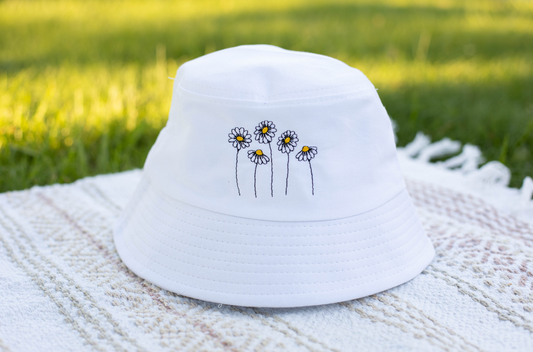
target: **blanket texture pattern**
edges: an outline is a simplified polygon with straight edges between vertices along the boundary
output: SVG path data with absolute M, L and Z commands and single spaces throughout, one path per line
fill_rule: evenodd
M 122 262 L 115 249 L 112 233 L 113 225 L 140 178 L 141 172 L 135 171 L 83 179 L 72 184 L 42 187 L 0 194 L 0 351 L 279 351 L 389 351 L 410 350 L 439 351 L 533 351 L 533 224 L 493 205 L 482 197 L 419 177 L 427 173 L 416 170 L 405 175 L 408 188 L 427 233 L 435 245 L 437 255 L 429 267 L 413 280 L 390 290 L 365 298 L 336 304 L 294 309 L 260 309 L 221 305 L 188 298 L 163 290 L 136 276 Z

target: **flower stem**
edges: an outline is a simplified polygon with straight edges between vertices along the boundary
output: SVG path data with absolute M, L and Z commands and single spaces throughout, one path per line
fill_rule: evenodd
M 289 172 L 289 165 L 290 157 L 290 153 L 287 153 L 288 158 L 287 161 L 287 169 L 286 184 L 285 195 L 287 195 L 288 189 Z
M 255 198 L 257 198 L 256 182 L 256 176 L 257 168 L 258 164 L 255 165 L 254 176 L 254 188 Z
M 236 183 L 239 196 L 241 196 L 238 180 L 238 155 L 240 150 L 238 149 L 237 148 L 236 159 L 236 164 L 235 171 Z
M 309 165 L 311 174 L 312 188 L 312 195 L 314 195 L 314 186 L 313 173 L 311 164 L 311 160 L 309 160 Z
M 269 144 L 270 153 L 271 171 L 271 197 L 273 197 L 273 160 L 271 144 L 269 141 L 268 146 Z

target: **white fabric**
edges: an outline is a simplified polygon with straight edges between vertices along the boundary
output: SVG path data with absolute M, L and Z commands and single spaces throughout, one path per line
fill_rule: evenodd
M 406 190 L 378 209 L 354 217 L 337 220 L 309 223 L 281 222 L 277 223 L 230 217 L 195 208 L 175 200 L 155 190 L 148 179 L 144 178 L 130 202 L 123 228 L 117 230 L 115 240 L 120 257 L 132 271 L 165 289 L 185 295 L 219 303 L 247 306 L 285 307 L 333 303 L 369 295 L 403 283 L 420 273 L 429 263 L 434 255 L 433 248 L 422 228 Z M 128 233 L 127 241 L 122 235 Z
M 211 211 L 241 217 L 277 221 L 311 221 L 336 219 L 356 215 L 377 208 L 401 192 L 405 187 L 396 159 L 394 139 L 390 120 L 373 86 L 361 72 L 337 60 L 319 55 L 289 51 L 270 46 L 258 45 L 227 49 L 187 62 L 179 68 L 174 85 L 174 92 L 167 126 L 163 129 L 146 162 L 144 169 L 148 176 L 161 191 L 185 203 Z M 254 165 L 246 155 L 249 150 L 261 149 L 270 159 L 269 145 L 258 143 L 254 138 L 255 127 L 264 120 L 273 121 L 277 130 L 272 142 L 274 197 L 271 197 L 271 164 L 259 165 L 257 172 L 257 200 L 254 193 Z M 228 141 L 228 134 L 235 127 L 244 127 L 252 136 L 252 144 L 239 152 L 238 179 L 241 192 L 239 197 L 236 186 L 236 150 Z M 278 137 L 286 130 L 295 131 L 299 138 L 298 147 L 288 156 L 277 149 Z M 312 194 L 309 164 L 296 160 L 295 155 L 305 145 L 318 147 L 318 155 L 311 161 L 315 194 Z M 288 194 L 284 195 L 288 158 L 290 166 Z
M 462 168 L 451 170 L 444 169 L 445 163 L 431 164 L 414 160 L 406 152 L 405 148 L 398 148 L 398 156 L 405 177 L 416 180 L 430 181 L 466 195 L 477 197 L 482 197 L 485 202 L 523 221 L 533 222 L 533 202 L 532 198 L 533 184 L 530 177 L 525 178 L 521 189 L 509 188 L 510 172 L 504 165 L 496 161 L 492 161 L 477 169 L 465 173 Z
M 361 72 L 329 57 L 260 45 L 226 49 L 185 63 L 178 70 L 168 122 L 149 154 L 144 169 L 144 179 L 116 229 L 115 238 L 118 251 L 125 264 L 139 276 L 166 289 L 195 298 L 226 304 L 260 307 L 293 307 L 332 303 L 377 293 L 410 280 L 422 271 L 434 257 L 434 250 L 421 225 L 407 193 L 398 162 L 391 122 L 373 86 Z
M 519 212 L 526 217 L 522 221 L 505 211 L 523 195 L 516 189 L 474 186 L 462 173 L 409 159 L 400 152 L 399 156 L 410 194 L 425 229 L 435 245 L 437 254 L 428 268 L 411 281 L 382 293 L 344 303 L 292 309 L 253 309 L 213 304 L 180 296 L 142 280 L 126 268 L 117 254 L 113 239 L 112 227 L 140 180 L 141 172 L 137 171 L 87 178 L 68 185 L 56 185 L 0 194 L 0 350 L 13 352 L 54 351 L 336 351 L 533 351 L 532 247 L 533 227 L 533 209 L 531 202 Z

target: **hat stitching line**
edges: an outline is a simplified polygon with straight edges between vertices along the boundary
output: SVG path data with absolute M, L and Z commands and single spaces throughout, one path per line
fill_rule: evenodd
M 335 99 L 343 99 L 349 97 L 353 97 L 353 94 L 357 93 L 364 92 L 370 95 L 373 91 L 363 88 L 349 92 L 339 93 L 321 97 L 306 97 L 289 100 L 258 101 L 235 99 L 237 98 L 231 98 L 214 96 L 192 91 L 180 85 L 181 90 L 176 93 L 182 95 L 187 94 L 188 98 L 200 100 L 208 100 L 221 103 L 222 104 L 235 104 L 250 105 L 252 106 L 257 105 L 261 106 L 266 104 L 273 103 L 273 105 L 306 104 L 310 102 L 334 100 Z M 227 100 L 227 102 L 219 101 L 214 100 Z M 282 104 L 282 102 L 287 102 L 287 104 Z M 303 100 L 303 102 L 295 102 Z
M 308 228 L 331 227 L 349 225 L 353 224 L 378 218 L 384 216 L 388 214 L 396 209 L 396 207 L 388 212 L 369 218 L 365 219 L 346 222 L 338 224 L 307 225 L 302 226 L 296 225 L 291 226 L 289 225 L 260 225 L 248 223 L 242 223 L 232 222 L 210 218 L 199 215 L 193 214 L 174 205 L 160 195 L 163 201 L 179 211 L 191 216 L 210 221 L 224 223 L 231 225 L 239 225 L 259 227 L 268 228 Z M 403 189 L 403 190 L 389 200 L 385 203 L 378 207 L 368 211 L 365 213 L 352 216 L 353 217 L 360 216 L 371 212 L 376 211 L 380 208 L 390 203 L 401 196 L 407 190 Z M 406 197 L 399 205 L 403 204 L 410 199 Z M 159 190 L 155 187 L 152 187 L 155 193 L 159 194 Z M 326 221 L 337 221 L 335 220 L 323 220 Z M 256 220 L 259 221 L 268 221 L 266 220 Z
M 207 281 L 212 282 L 218 282 L 227 284 L 240 285 L 263 286 L 279 286 L 300 285 L 304 285 L 307 283 L 293 283 L 271 284 L 260 284 L 238 283 L 224 281 L 220 280 L 208 279 L 185 273 L 181 272 L 177 270 L 162 264 L 153 258 L 151 258 L 152 261 L 165 268 L 183 275 L 193 277 L 198 279 Z M 362 276 L 354 277 L 349 279 L 337 280 L 333 281 L 319 282 L 318 284 L 328 284 L 349 281 L 375 275 L 392 269 L 389 269 L 381 271 Z M 410 250 L 397 256 L 382 262 L 373 264 L 368 266 L 373 266 L 378 265 L 389 262 L 404 256 L 408 254 L 418 247 L 424 238 L 422 237 Z M 145 257 L 150 258 L 147 254 L 142 251 L 138 245 L 133 241 L 132 241 L 137 249 L 142 253 Z M 158 274 L 172 281 L 177 282 L 165 276 L 154 271 L 157 274 Z M 153 270 L 149 268 L 145 265 L 140 262 L 138 262 L 150 270 Z M 132 252 L 129 253 L 134 256 Z M 406 262 L 408 263 L 412 261 L 413 260 Z M 252 271 L 250 274 L 254 274 Z M 276 273 L 270 273 L 273 274 L 278 274 Z M 311 283 L 316 284 L 318 283 Z
M 367 219 L 358 220 L 336 224 L 310 225 L 304 225 L 300 226 L 296 225 L 291 226 L 289 225 L 259 225 L 247 223 L 239 223 L 209 218 L 191 213 L 176 206 L 172 204 L 159 195 L 163 200 L 163 201 L 179 211 L 188 215 L 202 219 L 217 222 L 225 223 L 230 225 L 249 226 L 269 228 L 308 228 L 331 227 L 335 227 L 339 226 L 350 225 L 375 219 L 386 215 L 396 210 L 400 206 L 407 202 L 410 199 L 406 196 L 403 201 L 394 208 L 386 212 Z M 383 207 L 388 203 L 393 201 L 397 197 L 401 196 L 402 191 L 396 196 L 394 197 L 386 203 L 382 205 Z M 246 234 L 244 235 L 258 236 L 254 234 Z M 381 206 L 379 207 L 369 211 L 370 212 L 380 208 Z M 327 221 L 336 221 L 334 220 L 324 220 Z M 158 193 L 158 191 L 154 189 L 155 192 Z M 364 214 L 354 215 L 359 216 Z M 260 221 L 267 221 L 265 220 L 257 220 Z
M 312 291 L 303 292 L 281 293 L 239 293 L 223 291 L 219 291 L 202 288 L 185 284 L 181 282 L 172 279 L 150 268 L 146 265 L 139 261 L 136 262 L 155 274 L 175 283 L 195 289 L 205 291 L 234 295 L 259 296 L 274 296 L 297 295 L 312 293 L 321 293 L 335 291 L 340 291 L 333 289 L 334 290 Z M 392 267 L 392 268 L 376 272 L 371 274 L 343 280 L 326 282 L 322 282 L 319 284 L 337 283 L 358 279 L 383 273 L 399 267 L 397 266 Z M 380 277 L 374 280 L 361 283 L 343 288 L 340 290 L 345 290 L 354 287 L 372 283 L 376 281 L 385 279 L 389 277 L 397 274 L 396 272 L 386 276 Z M 221 281 L 204 279 L 191 275 L 183 274 L 185 275 L 195 277 L 195 278 L 207 281 L 214 281 L 236 285 L 244 285 L 241 283 L 233 283 Z M 417 259 L 425 252 L 419 250 L 419 254 L 403 264 L 408 264 L 413 262 Z M 136 245 L 135 245 L 144 256 L 148 258 L 148 256 Z M 407 269 L 412 267 L 416 264 L 411 264 L 404 268 Z M 416 248 L 421 241 L 420 240 L 414 248 Z M 172 270 L 164 265 L 157 263 L 160 265 Z M 279 284 L 287 286 L 291 284 Z M 257 285 L 255 284 L 247 284 L 250 285 Z M 309 284 L 315 284 L 314 282 Z M 132 253 L 131 255 L 135 257 Z M 403 270 L 398 270 L 399 272 Z M 406 253 L 412 252 L 410 251 Z
M 167 235 L 160 231 L 152 225 L 150 225 L 145 217 L 143 217 L 145 221 L 150 227 L 164 236 L 172 240 L 182 244 L 206 250 L 219 252 L 223 253 L 234 254 L 243 254 L 241 253 L 230 252 L 224 251 L 219 251 L 207 248 L 195 246 L 178 240 Z M 366 241 L 381 237 L 386 234 L 388 234 L 398 229 L 399 227 L 393 229 L 365 239 L 356 241 L 341 243 L 333 244 L 336 245 L 343 245 Z M 187 232 L 178 230 L 180 232 L 187 235 L 194 237 L 212 241 L 225 243 L 230 244 L 243 245 L 263 247 L 274 247 L 267 245 L 263 246 L 259 245 L 234 243 L 203 238 Z M 353 251 L 349 251 L 333 253 L 323 254 L 317 254 L 319 255 L 342 254 L 349 253 L 353 253 L 364 250 L 373 248 L 381 244 L 358 249 Z M 312 245 L 306 246 L 288 245 L 282 247 L 325 247 L 329 245 Z M 294 256 L 292 255 L 273 255 L 257 254 L 263 256 Z M 415 221 L 408 229 L 410 230 L 417 222 Z M 415 218 L 414 214 L 407 219 Z M 400 225 L 401 226 L 405 225 L 407 221 Z M 380 244 L 386 243 L 390 242 L 391 240 L 387 241 Z M 142 213 L 140 215 L 142 218 Z
M 196 264 L 179 259 L 180 263 L 185 263 L 193 266 L 222 271 L 227 272 L 235 272 L 249 274 L 312 274 L 314 273 L 319 274 L 334 273 L 360 269 L 382 264 L 383 262 L 368 265 L 360 267 L 348 269 L 331 271 L 303 271 L 281 272 L 274 273 L 270 272 L 256 272 L 252 271 L 250 272 L 234 270 L 227 270 Z M 412 236 L 409 240 L 399 247 L 393 248 L 385 252 L 381 252 L 372 256 L 364 257 L 344 262 L 355 262 L 369 259 L 386 254 L 404 247 L 412 241 L 417 236 Z M 417 223 L 415 221 L 402 235 L 388 240 L 377 245 L 360 249 L 358 251 L 373 248 L 377 246 L 386 244 L 399 239 L 410 233 Z M 210 259 L 186 252 L 160 241 L 154 236 L 149 235 L 149 237 L 155 239 L 160 243 L 173 249 L 181 253 L 202 259 Z M 176 260 L 176 258 L 162 252 L 153 247 L 138 235 L 136 237 L 140 239 L 140 241 L 155 251 L 171 259 Z M 254 265 L 254 263 L 244 262 L 235 262 L 238 264 L 247 264 Z M 328 265 L 335 264 L 335 262 L 327 262 L 322 265 Z M 204 249 L 204 248 L 195 246 L 193 247 Z M 301 265 L 301 263 L 296 263 L 296 265 Z M 291 264 L 283 264 L 287 266 Z
M 165 245 L 182 253 L 189 255 L 198 257 L 204 259 L 225 263 L 244 264 L 257 265 L 272 266 L 281 265 L 285 266 L 290 264 L 287 263 L 262 263 L 242 262 L 229 260 L 225 260 L 217 259 L 209 257 L 201 257 L 197 255 L 190 253 L 174 247 L 161 241 L 156 239 L 159 242 Z M 326 265 L 346 263 L 352 262 L 373 257 L 374 256 L 352 260 L 348 260 L 329 262 L 300 262 L 296 264 L 303 265 Z M 236 253 L 223 251 L 211 250 L 222 253 L 234 254 Z M 195 248 L 204 249 L 204 248 L 185 243 L 187 245 Z M 410 231 L 415 223 L 408 228 L 408 231 Z M 155 238 L 154 235 L 150 237 Z M 388 243 L 388 241 L 383 243 Z M 179 241 L 177 242 L 183 243 Z
M 234 235 L 252 236 L 269 237 L 287 237 L 283 235 L 277 236 L 269 236 L 247 233 L 241 233 L 231 232 L 209 228 L 194 224 L 186 221 L 174 216 L 159 206 L 156 201 L 150 198 L 157 208 L 161 210 L 169 216 L 175 219 L 188 225 L 211 231 L 223 233 L 228 233 Z M 401 208 L 401 206 L 408 201 L 407 196 L 402 202 L 395 207 L 389 211 L 381 214 L 372 218 L 347 223 L 331 225 L 313 226 L 305 226 L 300 228 L 332 226 L 351 225 L 360 222 L 371 220 L 377 218 L 382 217 L 395 211 Z M 377 225 L 375 226 L 359 230 L 350 231 L 342 233 L 334 234 L 336 235 L 352 233 L 364 231 L 372 229 L 381 226 Z M 404 211 L 398 216 L 381 224 L 386 224 L 395 220 L 399 218 L 409 210 L 409 207 L 406 207 Z M 331 236 L 329 235 L 302 235 L 298 236 L 292 236 L 295 237 L 316 237 Z M 182 210 L 178 209 L 188 215 L 195 216 L 195 215 Z M 299 228 L 301 227 L 293 226 L 284 226 L 290 228 Z M 228 224 L 239 225 L 241 224 L 235 223 L 230 223 Z M 261 226 L 259 225 L 251 225 L 254 226 Z M 171 228 L 173 226 L 167 225 Z M 199 216 L 195 217 L 203 218 Z
M 257 96 L 262 97 L 268 97 L 267 95 L 259 94 L 254 94 L 253 92 L 249 91 L 230 90 L 222 88 L 212 86 L 200 83 L 185 80 L 187 81 L 183 82 L 185 81 L 180 81 L 180 87 L 186 90 L 194 93 L 206 95 L 205 93 L 197 92 L 185 87 L 182 83 L 186 83 L 188 85 L 194 85 L 211 89 L 216 90 L 231 92 L 239 93 L 243 93 Z
M 194 85 L 211 89 L 221 91 L 247 94 L 255 96 L 267 98 L 271 98 L 299 93 L 320 91 L 321 90 L 326 90 L 334 88 L 354 86 L 367 87 L 372 87 L 368 83 L 358 84 L 351 83 L 313 89 L 290 91 L 285 92 L 271 95 L 258 94 L 251 91 L 247 91 L 231 90 L 213 86 L 191 81 L 185 81 L 186 85 Z M 204 93 L 196 92 L 188 88 L 183 85 L 184 81 L 181 80 L 179 84 L 181 88 L 182 88 L 193 93 L 202 94 L 207 95 Z M 306 99 L 303 96 L 302 99 Z M 226 98 L 224 97 L 218 97 L 221 98 Z
M 199 238 L 212 241 L 231 244 L 254 246 L 267 247 L 316 247 L 321 245 L 264 245 L 265 246 L 233 242 L 229 242 L 198 236 L 179 229 L 179 228 L 172 226 L 155 215 L 152 211 L 148 210 L 153 217 L 168 227 L 183 233 Z M 326 237 L 344 235 L 371 230 L 380 226 L 394 221 L 400 218 L 410 210 L 407 206 L 404 211 L 396 217 L 378 225 L 363 229 L 355 230 L 332 234 L 305 236 L 290 236 L 294 238 L 305 237 Z M 214 232 L 223 233 L 234 235 L 249 236 L 249 234 L 243 233 L 237 233 L 211 229 L 190 223 L 178 218 L 174 217 L 163 209 L 158 206 L 157 203 L 152 201 L 156 207 L 172 218 L 178 220 L 178 221 L 191 226 Z M 371 237 L 350 242 L 338 243 L 341 244 L 348 244 L 355 243 L 375 238 L 376 237 Z M 289 237 L 284 235 L 276 236 L 267 236 L 255 234 L 251 236 L 272 238 L 279 237 Z M 414 217 L 416 213 L 414 211 L 409 218 Z M 383 234 L 389 233 L 395 230 L 384 232 Z M 393 210 L 400 209 L 398 207 Z
M 296 226 L 280 225 L 256 225 L 248 223 L 236 223 L 215 219 L 205 217 L 188 212 L 172 204 L 164 198 L 156 187 L 151 187 L 154 193 L 158 194 L 161 199 L 175 209 L 188 215 L 210 221 L 224 223 L 232 225 L 262 227 L 266 228 L 270 227 L 279 228 L 308 228 L 329 227 L 349 225 L 361 222 L 372 220 L 387 215 L 394 211 L 409 200 L 409 197 L 404 194 L 405 188 L 396 195 L 385 203 L 378 207 L 364 213 L 356 215 L 354 216 L 359 216 L 373 212 L 384 206 L 389 205 L 398 198 L 404 195 L 404 198 L 401 202 L 392 209 L 379 215 L 373 217 L 355 221 L 336 224 L 330 224 L 307 226 L 302 226 L 294 225 Z M 224 231 L 212 229 L 204 228 L 200 226 L 188 223 L 182 220 L 181 221 L 190 225 L 209 230 L 211 230 L 223 233 L 229 233 Z M 151 180 L 147 178 L 147 184 L 142 185 L 144 192 L 150 186 Z M 230 232 L 233 234 L 251 236 L 262 236 L 264 235 L 248 234 L 236 233 Z M 301 236 L 293 236 L 296 237 L 306 237 L 327 236 L 325 235 L 312 235 L 308 236 L 305 235 Z M 171 217 L 180 220 L 167 212 L 166 213 Z M 271 237 L 283 237 L 281 236 L 268 236 Z M 323 220 L 326 221 L 337 221 L 335 220 Z M 260 222 L 265 220 L 256 220 Z
M 279 255 L 257 254 L 253 254 L 258 256 L 279 257 L 291 257 L 298 256 L 321 255 L 344 254 L 349 253 L 353 253 L 373 248 L 382 244 L 390 242 L 393 238 L 388 241 L 372 246 L 361 248 L 356 250 L 332 253 L 320 254 L 283 254 Z M 165 234 L 149 223 L 145 217 L 140 212 L 139 216 L 143 218 L 150 227 L 164 236 L 172 240 L 185 245 L 209 251 L 213 251 L 221 253 L 245 255 L 247 254 L 233 252 L 223 251 L 197 246 L 180 241 Z M 353 244 L 354 243 L 366 241 L 378 238 L 397 230 L 399 226 L 389 231 L 361 240 L 336 244 L 337 245 Z M 286 247 L 326 247 L 326 245 L 305 246 L 287 245 Z M 187 232 L 178 230 L 180 232 L 193 237 L 205 239 L 205 238 L 197 236 Z M 250 244 L 244 244 L 212 240 L 211 241 L 221 242 L 231 244 L 255 246 Z M 410 230 L 418 222 L 414 221 L 412 225 L 407 229 Z M 415 218 L 414 213 L 407 219 Z M 273 247 L 267 245 L 263 246 L 255 245 L 261 247 Z M 400 225 L 401 226 L 405 225 L 407 221 Z
M 348 93 L 344 93 L 340 96 L 336 95 L 318 98 L 307 98 L 288 100 L 266 101 L 260 101 L 240 100 L 228 98 L 211 96 L 194 92 L 186 89 L 179 85 L 182 91 L 177 90 L 176 94 L 183 96 L 184 91 L 187 95 L 187 98 L 200 101 L 211 102 L 216 104 L 229 105 L 240 105 L 254 107 L 258 107 L 267 105 L 270 106 L 279 106 L 302 105 L 320 102 L 324 102 L 336 100 L 340 100 L 350 98 L 354 98 L 354 94 L 364 91 L 368 93 L 373 92 L 364 89 L 353 91 Z M 206 98 L 198 97 L 202 96 Z

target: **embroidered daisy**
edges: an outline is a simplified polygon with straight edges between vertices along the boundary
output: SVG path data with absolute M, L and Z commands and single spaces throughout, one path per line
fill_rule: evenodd
M 274 123 L 270 121 L 266 120 L 261 122 L 260 122 L 258 126 L 255 127 L 255 138 L 259 143 L 266 144 L 271 142 L 274 137 L 277 130 Z
M 278 139 L 277 146 L 278 144 L 278 149 L 280 152 L 288 154 L 294 150 L 299 140 L 297 134 L 293 131 L 288 130 L 288 131 L 283 132 Z
M 241 127 L 240 128 L 236 127 L 237 128 L 232 129 L 228 136 L 229 137 L 228 142 L 232 144 L 234 148 L 237 148 L 237 150 L 245 149 L 245 148 L 249 147 L 251 142 L 252 142 L 251 135 L 252 134 L 249 134 L 247 130 Z
M 311 146 L 304 146 L 301 150 L 301 151 L 296 154 L 296 158 L 300 161 L 309 161 L 309 162 L 317 155 L 318 151 L 317 152 L 317 147 Z
M 290 158 L 289 154 L 294 150 L 299 140 L 297 134 L 293 131 L 289 130 L 282 133 L 278 139 L 277 146 L 278 144 L 278 150 L 283 153 L 287 154 L 287 164 L 286 183 L 285 194 L 286 196 L 288 191 L 289 169 L 289 164 Z
M 251 161 L 257 165 L 261 165 L 266 164 L 271 160 L 268 156 L 264 155 L 263 151 L 260 149 L 257 150 L 253 151 L 252 150 L 248 151 L 248 156 Z
M 232 144 L 233 147 L 237 149 L 236 155 L 235 168 L 235 175 L 237 188 L 239 196 L 241 195 L 239 186 L 238 177 L 238 156 L 240 149 L 244 149 L 249 147 L 252 141 L 251 136 L 247 130 L 241 127 L 237 127 L 232 129 L 228 136 L 229 137 L 228 142 Z
M 274 123 L 271 121 L 266 120 L 259 123 L 259 125 L 255 127 L 255 138 L 259 143 L 264 144 L 268 144 L 270 152 L 271 168 L 271 195 L 273 198 L 273 162 L 272 153 L 271 142 L 274 137 L 277 130 Z
M 296 155 L 297 160 L 300 161 L 307 161 L 309 164 L 311 176 L 312 190 L 312 195 L 314 195 L 314 184 L 313 173 L 311 164 L 311 160 L 316 156 L 318 152 L 317 147 L 311 146 L 304 146 Z
M 257 166 L 267 164 L 270 160 L 269 156 L 264 155 L 263 151 L 260 149 L 258 149 L 254 151 L 252 150 L 248 151 L 248 156 L 251 162 L 255 163 L 254 178 L 254 188 L 255 198 L 257 198 L 257 190 L 256 186 L 257 174 Z

